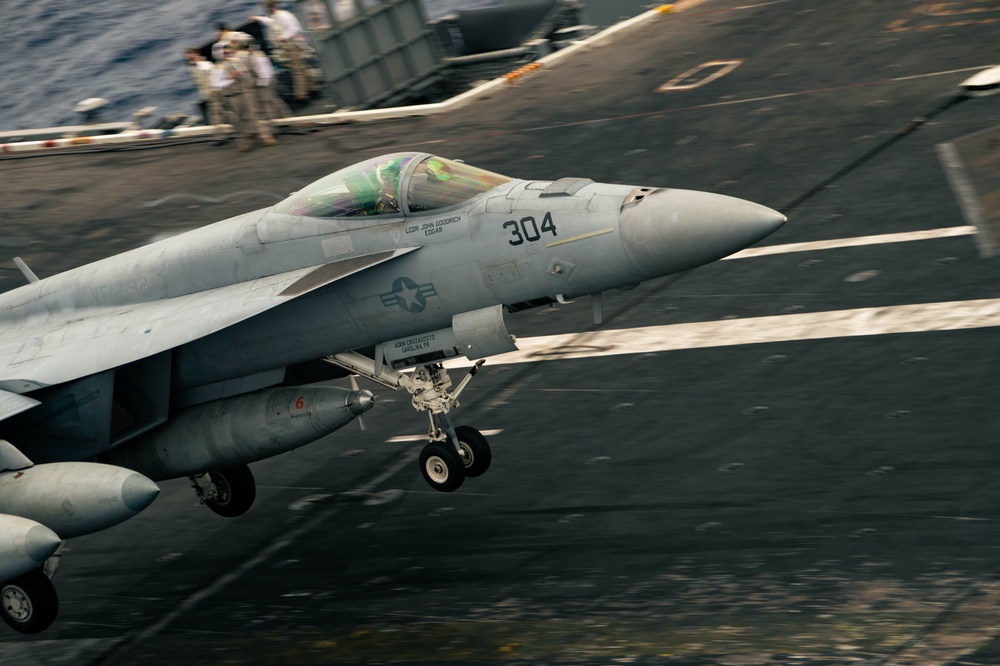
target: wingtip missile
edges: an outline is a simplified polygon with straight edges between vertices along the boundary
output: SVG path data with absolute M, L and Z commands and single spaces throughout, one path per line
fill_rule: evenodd
M 57 549 L 61 541 L 58 535 L 51 529 L 35 521 L 15 515 L 0 515 L 0 580 L 6 581 L 42 565 Z
M 37 465 L 21 470 L 0 472 L 0 512 L 33 520 L 46 526 L 63 538 L 79 536 L 106 529 L 136 515 L 151 503 L 160 491 L 157 485 L 147 478 L 129 469 L 97 463 L 79 462 L 58 462 Z

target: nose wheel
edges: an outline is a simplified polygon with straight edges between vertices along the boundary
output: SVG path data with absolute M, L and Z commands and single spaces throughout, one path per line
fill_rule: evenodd
M 454 426 L 449 415 L 451 409 L 458 406 L 458 397 L 484 363 L 482 359 L 478 360 L 453 391 L 451 379 L 442 364 L 436 363 L 426 364 L 416 367 L 410 376 L 386 368 L 363 356 L 352 352 L 338 354 L 325 360 L 393 389 L 405 388 L 410 394 L 413 409 L 427 413 L 429 418 L 428 442 L 419 455 L 419 468 L 426 482 L 434 489 L 443 492 L 451 492 L 459 488 L 467 477 L 477 477 L 485 473 L 490 467 L 492 456 L 489 444 L 480 431 L 468 426 Z
M 459 488 L 465 480 L 466 474 L 463 461 L 454 448 L 443 442 L 430 442 L 422 450 L 419 459 L 420 470 L 426 482 L 433 488 L 441 492 L 451 492 Z
M 463 463 L 466 477 L 479 477 L 489 469 L 492 459 L 491 450 L 487 440 L 478 430 L 469 426 L 459 426 L 455 428 L 459 450 L 459 454 Z
M 492 456 L 488 441 L 477 429 L 467 426 L 458 426 L 454 430 L 457 446 L 447 441 L 431 441 L 422 449 L 419 461 L 421 473 L 427 483 L 433 488 L 441 492 L 451 492 L 459 488 L 467 477 L 479 477 L 487 471 L 491 463 Z

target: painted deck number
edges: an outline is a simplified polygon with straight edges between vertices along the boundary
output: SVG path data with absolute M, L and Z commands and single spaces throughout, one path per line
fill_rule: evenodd
M 296 400 L 295 403 L 295 407 L 298 411 L 299 410 L 303 409 L 305 405 L 304 397 L 299 396 Z
M 731 72 L 741 64 L 744 60 L 731 60 L 727 61 L 712 61 L 704 63 L 683 73 L 656 89 L 657 92 L 664 92 L 694 89 L 707 84 Z
M 519 220 L 509 220 L 502 225 L 504 229 L 510 229 L 512 238 L 507 241 L 512 246 L 517 246 L 522 244 L 526 241 L 531 242 L 539 241 L 543 233 L 550 233 L 554 238 L 557 234 L 551 212 L 546 212 L 542 220 L 540 226 L 534 216 L 528 216 L 524 217 Z

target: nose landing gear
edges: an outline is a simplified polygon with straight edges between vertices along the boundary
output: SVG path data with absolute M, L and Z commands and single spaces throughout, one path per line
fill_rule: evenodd
M 415 410 L 427 412 L 429 418 L 428 443 L 421 452 L 419 462 L 421 474 L 431 487 L 442 492 L 451 492 L 459 488 L 467 477 L 476 477 L 485 473 L 491 465 L 492 455 L 488 441 L 477 429 L 467 426 L 454 426 L 449 415 L 451 408 L 459 406 L 458 397 L 485 361 L 479 359 L 453 391 L 451 379 L 442 364 L 434 363 L 418 366 L 410 376 L 380 367 L 376 368 L 375 361 L 355 353 L 342 353 L 326 360 L 395 390 L 404 387 L 411 395 L 411 403 Z

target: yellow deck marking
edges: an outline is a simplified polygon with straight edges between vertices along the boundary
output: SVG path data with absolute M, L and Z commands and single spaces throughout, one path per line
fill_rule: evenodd
M 886 32 L 901 32 L 963 27 L 974 25 L 982 25 L 1000 22 L 1000 5 L 994 0 L 967 0 L 963 1 L 926 3 L 918 6 L 902 18 L 894 21 L 886 28 Z M 950 20 L 958 17 L 968 17 L 961 20 Z M 996 15 L 983 17 L 988 12 Z

